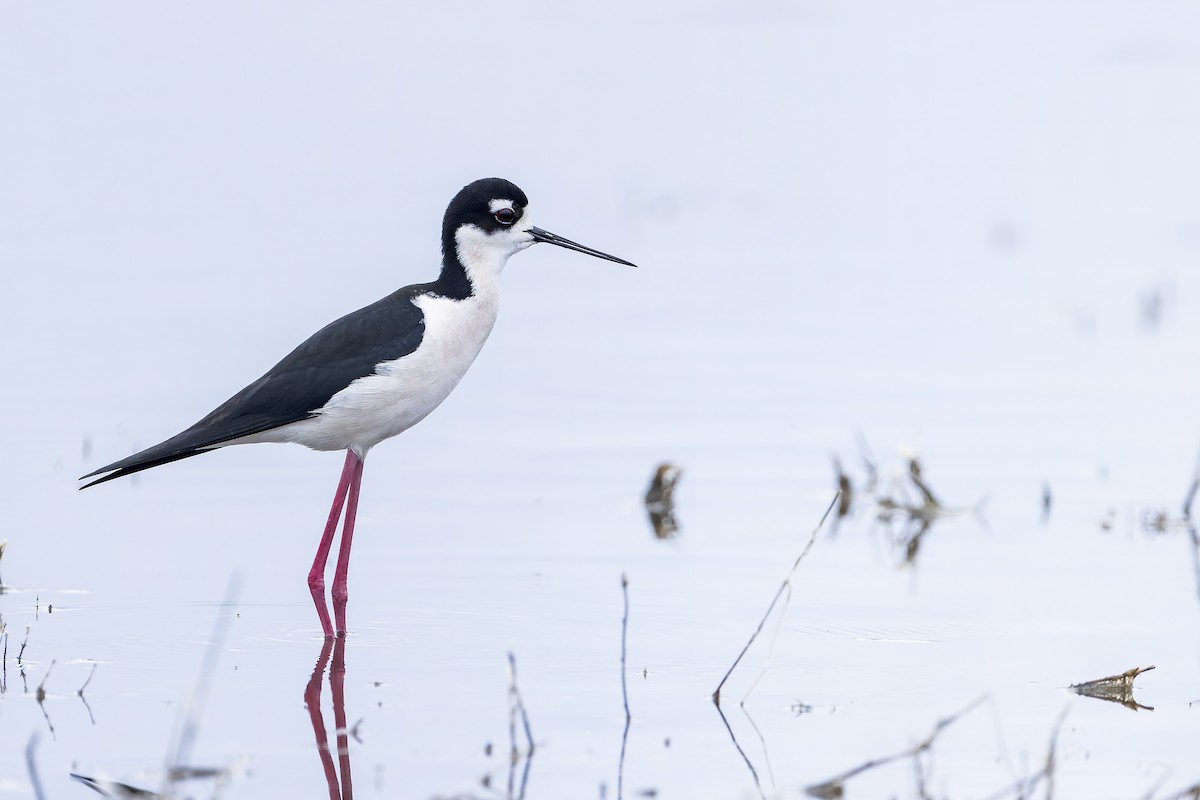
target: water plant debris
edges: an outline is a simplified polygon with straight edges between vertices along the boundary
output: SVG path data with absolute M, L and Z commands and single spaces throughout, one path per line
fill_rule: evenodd
M 1135 711 L 1142 710 L 1155 710 L 1151 707 L 1137 703 L 1133 696 L 1133 682 L 1136 677 L 1156 668 L 1152 665 L 1145 667 L 1135 667 L 1119 674 L 1071 685 L 1067 687 L 1077 694 L 1120 704 Z

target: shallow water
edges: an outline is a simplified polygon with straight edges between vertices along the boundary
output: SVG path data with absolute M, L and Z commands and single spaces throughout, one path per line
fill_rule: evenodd
M 942 731 L 922 758 L 930 796 L 994 797 L 1043 768 L 1056 728 L 1054 795 L 1066 797 L 1167 797 L 1198 782 L 1198 579 L 1186 530 L 1144 531 L 1146 510 L 1178 511 L 1196 468 L 1200 324 L 1198 112 L 1195 11 L 1181 6 L 1009 5 L 1005 10 L 817 4 L 753 8 L 715 3 L 652 12 L 616 5 L 601 20 L 548 8 L 521 22 L 490 9 L 450 47 L 431 34 L 461 22 L 452 9 L 402 16 L 391 10 L 198 12 L 126 3 L 84 19 L 10 8 L 0 32 L 0 98 L 12 111 L 1 154 L 0 253 L 10 279 L 0 319 L 6 366 L 0 610 L 9 636 L 0 709 L 0 797 L 34 797 L 25 751 L 29 739 L 46 797 L 88 796 L 71 771 L 157 789 L 196 682 L 211 677 L 188 766 L 226 770 L 226 779 L 183 783 L 183 797 L 322 797 L 330 791 L 305 692 L 319 666 L 322 720 L 334 749 L 337 715 L 352 729 L 345 752 L 358 797 L 492 797 L 510 793 L 509 652 L 536 749 L 512 770 L 513 794 L 541 797 L 803 797 L 806 788 L 921 743 L 940 721 L 985 698 Z M 340 456 L 286 447 L 237 447 L 78 494 L 74 477 L 188 425 L 330 318 L 431 273 L 441 206 L 459 184 L 485 173 L 508 174 L 532 196 L 538 225 L 641 264 L 637 272 L 544 247 L 517 256 L 507 269 L 502 319 L 477 364 L 442 410 L 368 458 L 352 565 L 349 636 L 342 652 L 325 653 L 304 580 L 340 467 Z M 917 496 L 905 473 L 912 452 L 944 505 L 971 511 L 935 521 L 910 567 L 863 489 L 860 437 L 881 468 L 880 494 Z M 836 454 L 859 490 L 852 516 L 823 531 L 794 574 L 789 602 L 773 616 L 722 692 L 728 727 L 710 700 L 833 497 Z M 664 459 L 681 465 L 676 539 L 655 539 L 640 502 L 651 472 Z M 920 797 L 910 756 L 849 778 L 849 797 Z M 1136 710 L 1069 692 L 1069 685 L 1153 664 L 1135 683 Z M 627 685 L 631 718 L 622 771 L 622 574 L 628 578 Z M 513 102 L 506 86 L 529 74 L 550 103 Z M 344 665 L 344 699 L 336 703 L 329 668 Z M 497 35 L 525 59 L 497 59 Z M 1041 522 L 1043 483 L 1053 491 L 1049 520 Z

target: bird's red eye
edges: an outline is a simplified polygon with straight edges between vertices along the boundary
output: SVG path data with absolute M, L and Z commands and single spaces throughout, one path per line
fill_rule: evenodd
M 502 224 L 506 225 L 510 225 L 516 220 L 516 212 L 510 208 L 502 208 L 494 213 L 495 219 Z

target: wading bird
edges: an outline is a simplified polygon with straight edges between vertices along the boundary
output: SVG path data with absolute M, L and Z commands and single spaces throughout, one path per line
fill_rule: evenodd
M 524 192 L 508 180 L 488 178 L 466 185 L 450 202 L 443 220 L 441 273 L 433 282 L 407 286 L 326 326 L 297 347 L 270 370 L 192 426 L 166 441 L 92 472 L 80 480 L 103 475 L 80 489 L 229 445 L 266 442 L 295 442 L 317 450 L 346 450 L 344 468 L 307 582 L 326 638 L 346 631 L 347 574 L 364 461 L 371 448 L 417 424 L 445 399 L 470 367 L 493 328 L 499 305 L 499 276 L 510 256 L 536 243 L 548 243 L 630 266 L 636 265 L 532 226 Z M 331 595 L 337 629 L 331 624 L 325 601 L 324 571 L 344 505 L 346 511 Z

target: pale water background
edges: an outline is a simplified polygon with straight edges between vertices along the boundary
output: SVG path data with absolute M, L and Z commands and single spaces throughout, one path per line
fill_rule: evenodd
M 352 569 L 345 684 L 350 758 L 358 797 L 505 797 L 509 770 L 507 653 L 513 652 L 535 743 L 525 797 L 615 798 L 624 715 L 620 678 L 622 574 L 629 576 L 629 730 L 624 796 L 747 798 L 761 793 L 709 699 L 832 497 L 834 453 L 861 482 L 859 431 L 894 484 L 912 452 L 946 504 L 985 510 L 937 522 L 911 569 L 865 503 L 801 563 L 770 657 L 773 620 L 724 691 L 730 725 L 769 797 L 790 796 L 868 760 L 904 750 L 980 695 L 990 699 L 941 733 L 926 764 L 931 797 L 991 797 L 1042 766 L 1059 715 L 1055 797 L 1167 797 L 1200 781 L 1200 611 L 1189 537 L 1181 528 L 1150 536 L 1139 522 L 1148 508 L 1178 514 L 1200 447 L 1200 9 L 1190 3 L 613 3 L 573 9 L 561 4 L 176 4 L 0 5 L 0 337 L 3 347 L 0 604 L 9 639 L 0 709 L 0 798 L 34 796 L 24 757 L 30 736 L 47 798 L 91 797 L 70 770 L 158 788 L 183 700 L 196 684 L 216 620 L 228 621 L 190 764 L 234 771 L 220 797 L 328 797 L 304 692 L 322 645 L 304 580 L 340 469 L 340 456 L 286 447 L 233 448 L 79 494 L 75 477 L 189 425 L 329 320 L 436 272 L 440 214 L 459 186 L 485 174 L 507 176 L 528 192 L 537 225 L 641 264 L 637 271 L 544 246 L 515 257 L 506 270 L 502 318 L 477 364 L 441 410 L 368 458 Z M 680 463 L 678 539 L 654 539 L 639 500 L 655 464 Z M 906 758 L 849 780 L 848 797 L 918 797 L 913 761 Z M 1068 693 L 1067 685 L 1153 664 L 1136 682 L 1140 712 Z M 1049 522 L 1040 524 L 1043 481 L 1054 493 Z M 213 797 L 212 781 L 184 785 L 185 796 Z M 222 604 L 232 574 L 242 586 L 235 605 Z

